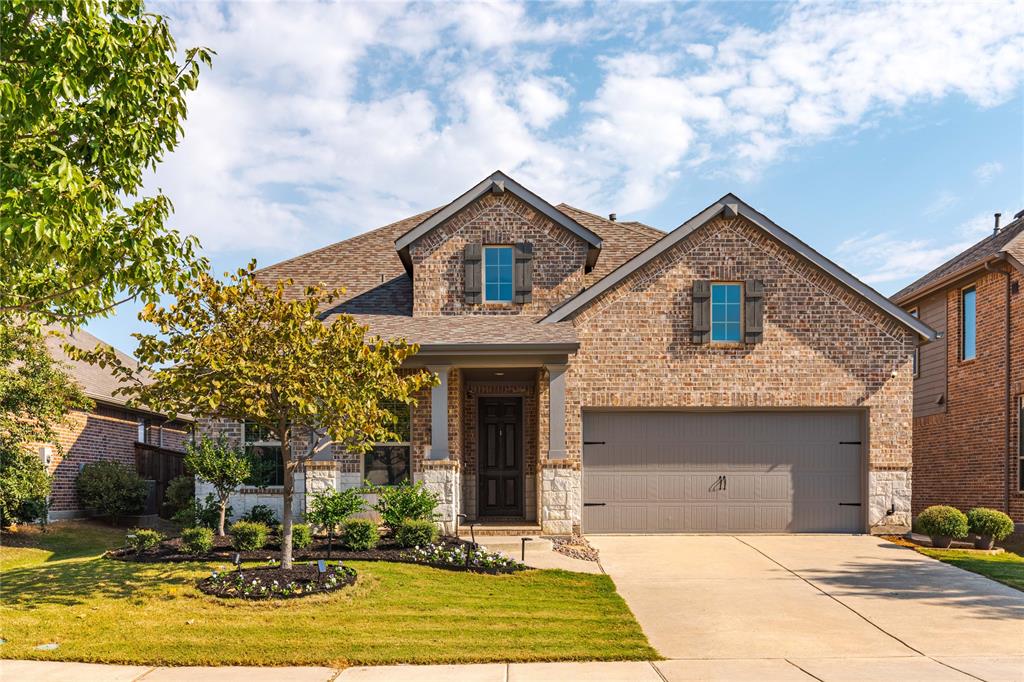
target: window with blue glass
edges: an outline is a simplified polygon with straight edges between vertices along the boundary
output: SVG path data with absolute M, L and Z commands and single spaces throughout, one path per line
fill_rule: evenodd
M 485 302 L 511 302 L 513 298 L 513 246 L 484 246 L 483 251 L 483 267 L 484 275 L 483 279 L 484 297 Z
M 975 359 L 976 355 L 976 290 L 973 286 L 961 291 L 961 360 Z
M 742 335 L 741 317 L 742 311 L 742 285 L 726 283 L 711 284 L 711 342 L 742 342 Z

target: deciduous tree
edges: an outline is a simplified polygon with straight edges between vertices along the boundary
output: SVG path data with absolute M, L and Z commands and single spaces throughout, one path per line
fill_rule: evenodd
M 0 268 L 0 322 L 15 320 L 22 324 L 43 320 L 76 326 L 129 298 L 157 301 L 161 289 L 172 290 L 206 267 L 197 254 L 197 241 L 166 227 L 172 204 L 162 192 L 140 199 L 144 174 L 180 143 L 186 111 L 185 94 L 197 88 L 200 64 L 210 64 L 212 52 L 203 48 L 188 48 L 180 61 L 165 18 L 146 12 L 142 0 L 6 0 L 0 4 Z
M 114 353 L 100 349 L 86 356 L 110 366 L 128 384 L 119 390 L 151 408 L 173 415 L 185 413 L 256 423 L 281 443 L 284 472 L 282 534 L 282 566 L 289 568 L 292 560 L 292 504 L 295 474 L 303 463 L 335 443 L 354 453 L 369 450 L 373 443 L 398 439 L 394 429 L 398 418 L 386 407 L 390 403 L 414 404 L 416 391 L 436 383 L 436 376 L 424 370 L 403 372 L 399 368 L 419 348 L 404 341 L 367 337 L 367 328 L 347 314 L 336 314 L 326 321 L 321 314 L 341 293 L 310 287 L 300 299 L 290 299 L 284 294 L 291 281 L 268 285 L 254 279 L 255 262 L 221 282 L 204 273 L 179 294 L 174 306 L 146 305 L 139 318 L 156 326 L 159 333 L 137 334 L 139 370 L 118 363 Z M 152 373 L 148 383 L 137 374 L 140 370 Z
M 230 496 L 239 486 L 243 484 L 250 473 L 250 464 L 241 448 L 232 447 L 223 436 L 215 440 L 204 435 L 195 446 L 191 444 L 186 445 L 185 467 L 199 478 L 211 484 L 214 488 L 219 506 L 219 519 L 217 531 L 219 536 L 225 536 L 225 518 Z

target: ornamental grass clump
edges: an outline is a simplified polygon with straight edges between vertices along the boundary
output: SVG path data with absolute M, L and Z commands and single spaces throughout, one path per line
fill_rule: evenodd
M 185 528 L 181 534 L 181 543 L 182 547 L 187 554 L 200 555 L 205 554 L 212 549 L 214 541 L 214 534 L 212 528 L 202 527 Z
M 379 533 L 377 523 L 369 519 L 355 518 L 347 521 L 342 528 L 341 540 L 348 549 L 356 551 L 363 551 L 375 549 L 379 542 Z
M 931 538 L 933 546 L 941 548 L 948 548 L 953 540 L 965 538 L 968 534 L 968 520 L 966 515 L 955 507 L 940 505 L 929 507 L 922 511 L 915 521 L 914 526 L 915 531 L 927 535 Z
M 248 521 L 239 521 L 231 525 L 229 532 L 232 546 L 236 551 L 256 551 L 261 549 L 266 545 L 270 531 L 266 525 L 261 523 Z
M 436 525 L 433 521 L 425 520 L 405 519 L 399 525 L 395 533 L 395 538 L 399 546 L 406 548 L 424 546 L 433 544 L 438 539 L 438 530 Z
M 990 508 L 973 508 L 967 512 L 968 531 L 978 536 L 974 546 L 981 549 L 991 549 L 995 543 L 1004 539 L 1014 532 L 1014 522 L 1006 513 Z

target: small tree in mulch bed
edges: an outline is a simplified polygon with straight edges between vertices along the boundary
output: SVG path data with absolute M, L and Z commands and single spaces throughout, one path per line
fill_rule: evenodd
M 241 449 L 231 447 L 224 436 L 215 441 L 204 435 L 196 445 L 186 445 L 185 467 L 213 486 L 219 506 L 219 520 L 217 530 L 219 536 L 225 536 L 225 519 L 230 496 L 246 479 L 250 473 L 250 462 Z
M 315 494 L 310 501 L 310 507 L 306 514 L 306 518 L 308 522 L 326 531 L 328 536 L 328 551 L 327 558 L 331 557 L 334 535 L 338 527 L 343 525 L 349 518 L 362 511 L 365 507 L 365 500 L 358 489 L 351 488 L 341 491 L 326 490 Z

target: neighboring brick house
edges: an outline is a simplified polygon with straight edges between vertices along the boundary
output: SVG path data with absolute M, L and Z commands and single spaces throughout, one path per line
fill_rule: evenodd
M 52 477 L 50 504 L 50 520 L 71 518 L 86 514 L 77 499 L 75 481 L 82 466 L 88 463 L 103 460 L 117 461 L 134 469 L 136 465 L 135 451 L 138 443 L 183 452 L 192 425 L 190 421 L 181 420 L 170 422 L 160 415 L 144 410 L 126 407 L 124 396 L 114 396 L 118 380 L 107 370 L 88 363 L 71 359 L 62 348 L 66 342 L 89 351 L 103 342 L 81 329 L 65 336 L 47 335 L 46 344 L 53 358 L 65 364 L 67 370 L 94 403 L 93 409 L 88 411 L 72 410 L 66 423 L 58 428 L 58 443 L 36 445 L 39 454 L 48 464 L 48 470 Z M 132 357 L 118 351 L 119 358 L 126 364 L 136 365 Z
M 564 204 L 555 207 L 498 171 L 449 204 L 258 271 L 263 281 L 295 280 L 289 291 L 297 297 L 306 285 L 346 286 L 346 299 L 325 314 L 352 314 L 374 334 L 417 342 L 421 349 L 408 366 L 430 368 L 441 382 L 419 396 L 397 443 L 382 444 L 366 457 L 337 451 L 306 465 L 294 506 L 301 513 L 309 492 L 357 485 L 363 477 L 389 484 L 411 476 L 439 492 L 441 522 L 450 530 L 458 515 L 527 532 L 858 532 L 910 523 L 912 359 L 918 344 L 935 338 L 933 331 L 734 196 L 727 195 L 669 233 L 635 222 L 608 220 Z M 275 445 L 235 424 L 206 421 L 201 428 L 276 454 Z M 256 503 L 280 505 L 280 488 L 266 485 L 249 487 L 232 501 L 237 515 Z
M 1024 408 L 1024 295 L 1021 290 L 1024 279 L 1024 211 L 1008 224 L 894 295 L 892 300 L 940 332 L 943 337 L 921 349 L 914 384 L 914 512 L 935 504 L 950 504 L 965 510 L 974 506 L 987 506 L 1008 512 L 1018 524 L 1024 523 L 1024 437 L 1020 431 Z

